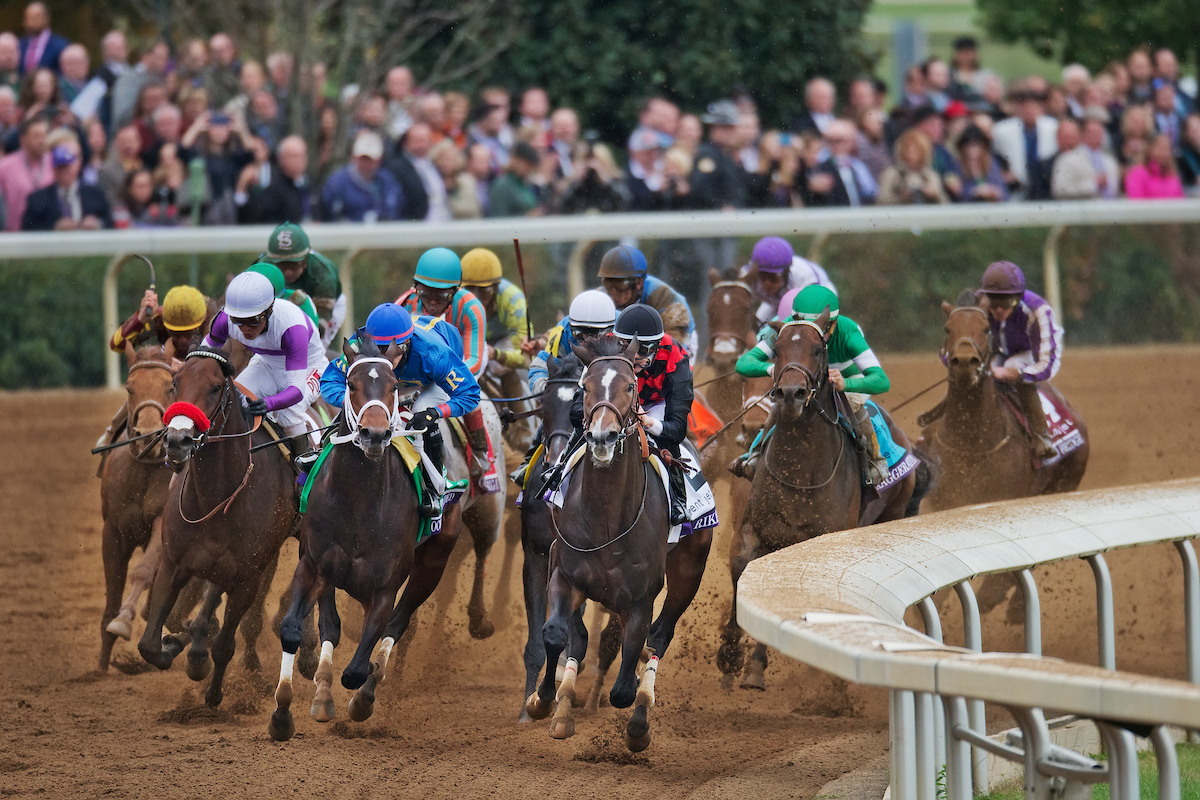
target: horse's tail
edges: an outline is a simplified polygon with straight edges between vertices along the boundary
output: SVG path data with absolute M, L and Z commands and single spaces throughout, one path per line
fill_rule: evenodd
M 940 465 L 934 456 L 914 447 L 912 452 L 920 461 L 915 473 L 916 480 L 912 497 L 906 509 L 905 517 L 916 516 L 919 512 L 920 502 L 936 487 L 940 474 Z

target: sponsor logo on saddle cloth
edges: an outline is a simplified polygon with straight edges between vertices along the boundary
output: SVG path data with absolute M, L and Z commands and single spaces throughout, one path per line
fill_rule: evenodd
M 668 544 L 673 544 L 698 529 L 715 527 L 718 523 L 714 493 L 699 468 L 699 457 L 694 445 L 686 440 L 680 447 L 681 459 L 687 466 L 685 484 L 687 495 L 686 510 L 690 522 L 672 526 L 668 539 Z M 587 444 L 576 449 L 567 459 L 558 489 L 546 492 L 543 500 L 561 511 L 563 506 L 573 470 L 587 451 Z M 657 455 L 651 454 L 650 461 L 661 482 L 670 503 L 670 482 L 666 466 Z
M 1062 458 L 1080 448 L 1084 443 L 1084 438 L 1073 417 L 1065 406 L 1059 404 L 1059 400 L 1039 387 L 1039 394 L 1043 410 L 1047 420 L 1050 437 L 1057 452 L 1056 456 L 1040 462 L 1040 467 L 1046 467 L 1058 463 Z
M 888 473 L 875 489 L 880 492 L 885 491 L 912 472 L 920 463 L 918 458 L 895 442 L 883 414 L 872 400 L 865 403 L 877 439 L 881 456 L 886 459 L 889 469 Z

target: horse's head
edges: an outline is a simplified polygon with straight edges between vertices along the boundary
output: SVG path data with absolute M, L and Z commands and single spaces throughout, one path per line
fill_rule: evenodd
M 156 432 L 162 429 L 165 409 L 173 400 L 173 372 L 171 366 L 175 351 L 173 342 L 169 340 L 165 347 L 148 346 L 135 351 L 132 344 L 126 341 L 125 352 L 129 367 L 126 385 L 128 430 L 130 438 Z
M 981 304 L 977 304 L 974 293 L 965 289 L 959 296 L 955 306 L 943 301 L 942 308 L 946 316 L 945 337 L 941 352 L 949 371 L 950 382 L 961 387 L 977 386 L 989 372 L 991 352 L 991 332 L 985 297 Z
M 637 355 L 638 343 L 634 337 L 626 348 L 613 336 L 607 335 L 586 344 L 574 346 L 574 352 L 586 366 L 582 379 L 584 394 L 584 423 L 589 450 L 594 464 L 601 467 L 611 466 L 618 447 L 622 446 L 628 430 L 635 425 L 638 405 L 637 380 L 632 359 Z
M 355 352 L 348 343 L 342 344 L 347 363 L 347 390 L 345 403 L 346 421 L 352 431 L 357 431 L 356 442 L 368 458 L 381 459 L 391 441 L 398 408 L 397 381 L 394 371 L 401 355 L 401 349 L 393 343 L 383 352 L 369 339 L 364 339 L 359 345 L 359 351 Z
M 570 414 L 571 407 L 580 376 L 583 370 L 583 363 L 573 354 L 560 359 L 551 358 L 547 364 L 549 377 L 544 388 L 541 403 L 541 415 L 546 452 L 546 462 L 551 463 L 557 460 L 565 446 L 573 429 Z
M 165 445 L 167 462 L 175 471 L 179 471 L 201 442 L 201 436 L 211 428 L 215 419 L 221 415 L 223 428 L 230 412 L 227 406 L 233 394 L 232 378 L 234 370 L 228 359 L 228 352 L 216 348 L 200 347 L 190 352 L 174 378 L 174 401 L 164 416 L 167 426 Z
M 830 313 L 828 307 L 816 321 L 795 320 L 782 325 L 779 330 L 775 346 L 774 385 L 770 393 L 783 419 L 794 419 L 799 416 L 827 382 L 829 372 L 828 355 L 824 333 L 828 325 Z
M 732 370 L 737 358 L 753 345 L 757 324 L 755 313 L 757 300 L 749 284 L 735 280 L 722 280 L 721 275 L 714 269 L 709 271 L 709 279 L 713 289 L 707 304 L 709 335 L 707 358 L 718 373 Z

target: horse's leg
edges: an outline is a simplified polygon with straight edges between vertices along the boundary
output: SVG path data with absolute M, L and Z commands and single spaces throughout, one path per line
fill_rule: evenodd
M 128 620 L 122 619 L 121 596 L 125 585 L 131 548 L 126 544 L 125 538 L 121 536 L 114 522 L 105 521 L 102 534 L 102 556 L 105 574 L 106 592 L 106 603 L 101 622 L 101 647 L 99 661 L 99 670 L 107 672 L 113 646 L 118 636 L 127 640 L 131 639 L 133 611 L 130 612 Z
M 587 651 L 588 633 L 583 620 L 583 608 L 581 603 L 571 614 L 571 626 L 567 646 L 567 658 L 562 679 L 559 684 L 556 696 L 556 707 L 550 730 L 551 737 L 557 739 L 567 739 L 575 734 L 575 725 L 572 710 L 577 701 L 576 682 L 580 665 Z
M 302 676 L 310 680 L 314 677 L 318 661 L 317 656 L 318 640 L 315 617 L 311 615 L 305 615 L 301 623 L 301 638 L 295 656 L 295 668 L 299 670 Z M 276 611 L 272 623 L 273 631 L 277 636 L 281 635 L 281 629 L 282 621 L 289 608 L 293 592 L 293 584 L 289 584 L 288 588 L 283 591 L 279 597 Z M 303 547 L 299 556 L 303 557 Z
M 342 686 L 355 692 L 349 704 L 349 715 L 352 720 L 361 722 L 369 718 L 373 712 L 376 687 L 383 678 L 387 660 L 394 644 L 394 639 L 384 638 L 380 652 L 380 663 L 372 664 L 370 659 L 390 618 L 398 587 L 390 585 L 379 591 L 371 599 L 370 604 L 364 604 L 364 622 L 358 646 L 351 661 L 342 673 Z
M 454 525 L 449 532 L 437 534 L 424 541 L 415 551 L 413 565 L 403 592 L 383 635 L 399 642 L 407 630 L 415 612 L 429 597 L 437 587 L 445 570 L 446 564 L 456 543 L 458 526 Z
M 730 616 L 723 631 L 722 642 L 718 650 L 717 659 L 718 668 L 726 677 L 721 684 L 731 689 L 733 676 L 741 670 L 744 654 L 741 640 L 742 632 L 737 622 L 736 609 L 737 582 L 748 564 L 757 556 L 758 538 L 749 523 L 743 523 L 740 534 L 734 537 L 731 543 L 730 568 L 732 583 L 732 595 Z
M 579 604 L 573 604 L 573 591 L 562 571 L 556 568 L 551 575 L 548 584 L 548 601 L 549 615 L 542 628 L 543 645 L 546 655 L 544 675 L 537 691 L 526 699 L 526 711 L 534 719 L 544 719 L 550 714 L 552 701 L 555 696 L 555 674 L 559 657 L 568 644 L 570 620 L 573 610 Z
M 757 641 L 746 661 L 741 683 L 741 688 L 748 689 L 765 690 L 765 670 L 767 666 L 767 646 Z
M 164 550 L 161 558 L 150 593 L 150 610 L 148 622 L 138 646 L 139 652 L 146 661 L 162 670 L 168 669 L 173 661 L 184 649 L 186 642 L 183 636 L 162 636 L 164 621 L 182 589 L 191 576 L 168 559 Z
M 192 621 L 187 619 L 187 615 L 201 602 L 207 582 L 193 577 L 181 591 L 175 603 L 164 624 L 167 630 L 183 630 L 191 627 Z M 207 636 L 215 636 L 220 627 L 214 615 L 209 616 L 207 632 Z
M 654 688 L 660 660 L 655 654 L 648 661 L 639 685 L 635 702 L 635 710 L 627 725 L 626 736 L 626 746 L 632 752 L 641 752 L 649 746 L 651 739 L 648 716 L 648 712 L 655 704 Z
M 279 558 L 278 551 L 266 566 L 260 578 L 260 590 L 241 624 L 241 632 L 245 647 L 241 664 L 248 672 L 261 672 L 261 664 L 257 649 L 257 643 L 264 626 L 265 604 L 269 590 L 277 569 Z
M 190 679 L 198 682 L 208 676 L 211 667 L 207 642 L 210 622 L 222 598 L 222 591 L 212 583 L 205 582 L 203 600 L 199 612 L 191 622 L 189 630 L 191 641 L 187 657 L 187 674 Z
M 667 593 L 662 610 L 650 630 L 649 645 L 657 658 L 661 659 L 672 641 L 677 623 L 694 598 L 702 580 L 712 539 L 712 529 L 707 527 L 680 540 L 668 554 L 666 566 L 666 581 Z
M 607 674 L 620 652 L 622 636 L 621 624 L 617 614 L 610 614 L 608 622 L 602 631 L 599 639 L 597 673 L 591 690 L 585 705 L 585 711 L 597 713 L 604 682 Z
M 610 703 L 615 708 L 627 708 L 634 703 L 638 686 L 638 679 L 636 669 L 645 645 L 653 613 L 655 592 L 634 605 L 623 617 L 622 622 L 623 633 L 621 664 L 617 677 L 609 694 Z
M 212 680 L 205 695 L 205 703 L 211 707 L 219 706 L 223 698 L 223 681 L 226 670 L 233 657 L 236 647 L 236 633 L 241 620 L 253 603 L 260 587 L 259 576 L 254 576 L 242 581 L 235 589 L 228 591 L 225 613 L 221 629 L 213 643 L 211 652 L 214 665 Z
M 336 589 L 332 584 L 319 583 L 307 586 L 305 604 L 302 613 L 306 618 L 311 611 L 313 602 L 319 597 L 320 637 L 322 641 L 319 660 L 313 676 L 315 691 L 309 715 L 318 722 L 328 722 L 336 717 L 336 709 L 331 690 L 333 678 L 333 651 L 340 642 L 341 622 L 336 607 Z M 293 629 L 293 633 L 300 623 L 298 619 Z M 299 641 L 299 635 L 289 643 Z M 300 583 L 298 571 L 296 582 Z
M 486 639 L 496 631 L 493 623 L 487 619 L 487 610 L 484 595 L 484 583 L 486 560 L 498 535 L 500 518 L 503 514 L 503 507 L 496 508 L 497 504 L 490 497 L 485 498 L 463 514 L 463 521 L 467 526 L 472 536 L 475 558 L 473 585 L 468 605 L 468 629 L 471 636 L 476 639 Z
M 541 631 L 547 615 L 547 585 L 548 559 L 547 555 L 534 552 L 531 547 L 526 547 L 522 575 L 528 634 L 523 654 L 526 676 L 524 697 L 529 697 L 535 689 L 541 668 L 545 663 L 545 654 Z M 528 722 L 532 720 L 522 703 L 518 722 Z

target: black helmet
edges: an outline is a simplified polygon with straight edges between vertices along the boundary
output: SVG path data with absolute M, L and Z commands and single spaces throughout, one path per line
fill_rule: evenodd
M 664 328 L 661 316 L 657 310 L 647 304 L 635 303 L 621 311 L 616 321 L 614 332 L 619 339 L 626 341 L 636 338 L 640 344 L 650 344 L 657 345 L 662 339 L 664 332 Z

